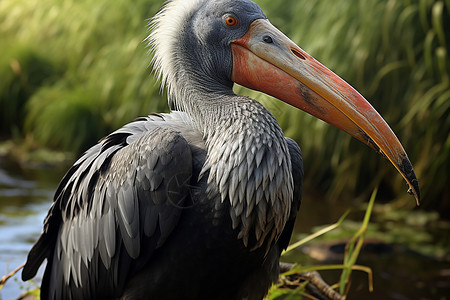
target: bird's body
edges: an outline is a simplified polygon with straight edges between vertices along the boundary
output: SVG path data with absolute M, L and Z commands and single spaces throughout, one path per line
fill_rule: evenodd
M 302 168 L 300 150 L 293 141 L 285 139 L 275 122 L 271 128 L 254 120 L 248 125 L 242 117 L 240 127 L 248 130 L 206 138 L 190 124 L 187 114 L 175 111 L 169 114 L 154 115 L 136 120 L 111 134 L 85 153 L 64 178 L 56 194 L 56 201 L 46 222 L 50 225 L 62 214 L 63 218 L 58 235 L 48 232 L 44 237 L 53 237 L 54 247 L 53 263 L 45 275 L 43 285 L 55 299 L 95 299 L 120 297 L 142 299 L 149 295 L 157 299 L 208 299 L 218 297 L 217 290 L 224 299 L 259 299 L 277 277 L 279 256 L 289 241 L 300 199 Z M 271 116 L 259 103 L 247 98 L 238 98 L 248 103 L 248 112 L 255 107 L 254 117 Z M 292 172 L 290 151 L 295 162 L 294 171 L 296 182 L 294 198 L 292 177 L 286 182 L 279 181 L 274 173 Z M 98 277 L 84 276 L 83 266 L 98 272 Z M 276 184 L 279 192 L 272 195 L 264 194 L 268 186 Z M 207 163 L 207 152 L 218 153 L 211 157 L 215 162 Z M 230 148 L 227 152 L 219 151 L 225 140 Z M 233 176 L 236 180 L 227 180 L 221 185 L 222 176 Z M 288 204 L 280 206 L 280 197 L 287 197 Z M 267 163 L 272 160 L 281 165 L 278 169 Z M 234 194 L 235 203 L 231 203 L 227 193 Z M 242 183 L 254 183 L 246 189 L 241 188 Z M 248 279 L 250 287 L 238 287 Z M 288 220 L 285 237 L 279 240 Z M 263 138 L 267 130 L 275 132 Z M 241 147 L 255 147 L 243 152 Z M 226 123 L 236 122 L 227 117 Z M 248 267 L 238 272 L 243 265 Z M 250 128 L 257 125 L 260 130 Z M 247 202 L 254 203 L 250 208 Z
M 235 95 L 232 90 L 234 82 L 267 92 L 326 120 L 386 154 L 409 182 L 415 178 L 411 165 L 398 141 L 372 107 L 347 84 L 313 59 L 270 24 L 258 6 L 249 0 L 174 0 L 168 2 L 153 20 L 149 41 L 155 53 L 154 65 L 167 89 L 172 112 L 140 118 L 107 136 L 83 155 L 62 179 L 45 222 L 43 234 L 30 252 L 22 277 L 26 280 L 34 276 L 41 263 L 48 259 L 41 289 L 41 299 L 261 299 L 278 276 L 280 252 L 287 247 L 300 203 L 303 168 L 300 148 L 295 142 L 285 137 L 274 116 L 255 100 Z M 306 67 L 306 78 L 302 74 L 305 63 Z M 376 119 L 375 125 L 366 119 Z M 315 80 L 324 75 L 324 81 Z

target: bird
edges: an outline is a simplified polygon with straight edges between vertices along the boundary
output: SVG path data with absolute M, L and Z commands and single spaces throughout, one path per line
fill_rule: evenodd
M 55 193 L 54 200 L 44 221 L 43 232 L 28 254 L 22 277 L 24 281 L 34 278 L 42 262 L 47 261 L 41 285 L 41 299 L 262 299 L 279 274 L 280 254 L 288 245 L 301 202 L 303 160 L 300 148 L 294 140 L 285 137 L 275 117 L 260 103 L 251 98 L 237 95 L 233 90 L 234 83 L 268 94 L 339 128 L 385 156 L 405 179 L 418 202 L 420 198 L 419 186 L 411 163 L 399 140 L 376 110 L 351 86 L 299 47 L 272 24 L 258 5 L 249 0 L 168 0 L 150 22 L 147 42 L 153 54 L 152 63 L 154 70 L 167 94 L 170 111 L 141 117 L 106 136 L 79 158 L 62 179 Z

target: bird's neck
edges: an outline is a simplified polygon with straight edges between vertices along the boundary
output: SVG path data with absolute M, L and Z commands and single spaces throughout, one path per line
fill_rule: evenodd
M 293 183 L 290 157 L 285 139 L 276 119 L 259 103 L 252 99 L 228 94 L 214 95 L 208 94 L 208 98 L 204 96 L 197 96 L 196 105 L 191 107 L 189 113 L 195 120 L 195 125 L 203 134 L 207 150 L 207 157 L 200 176 L 208 176 L 208 194 L 211 200 L 229 205 L 233 229 L 238 230 L 238 236 L 246 246 L 252 249 L 256 249 L 264 245 L 268 247 L 276 240 L 283 230 L 289 214 L 293 195 Z

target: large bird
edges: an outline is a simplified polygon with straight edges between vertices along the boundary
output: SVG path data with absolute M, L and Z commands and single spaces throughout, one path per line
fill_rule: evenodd
M 300 148 L 293 140 L 285 138 L 274 116 L 259 103 L 252 99 L 235 95 L 232 89 L 234 83 L 267 93 L 332 124 L 384 154 L 405 178 L 418 202 L 420 189 L 411 164 L 400 143 L 384 120 L 358 92 L 296 45 L 269 22 L 260 8 L 249 0 L 173 0 L 167 2 L 151 22 L 148 41 L 154 52 L 154 66 L 168 92 L 171 113 L 152 115 L 138 119 L 113 132 L 87 151 L 73 166 L 61 181 L 44 225 L 43 233 L 30 252 L 22 276 L 25 281 L 33 277 L 45 258 L 47 262 L 41 288 L 41 299 L 261 299 L 278 276 L 280 253 L 288 244 L 300 204 L 303 170 Z

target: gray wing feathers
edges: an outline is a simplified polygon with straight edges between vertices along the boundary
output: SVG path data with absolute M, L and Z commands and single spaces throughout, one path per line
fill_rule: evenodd
M 107 287 L 114 288 L 121 284 L 121 278 L 126 278 L 127 271 L 139 269 L 139 265 L 148 260 L 154 250 L 162 245 L 177 225 L 185 200 L 189 195 L 189 186 L 192 170 L 192 157 L 190 148 L 186 140 L 177 132 L 173 130 L 149 125 L 150 117 L 127 125 L 112 134 L 88 151 L 74 166 L 78 168 L 59 190 L 62 195 L 60 200 L 61 210 L 63 221 L 59 229 L 53 261 L 52 280 L 62 281 L 54 276 L 58 274 L 63 276 L 65 284 L 71 285 L 71 281 L 77 287 L 106 285 L 100 281 L 108 281 Z M 100 262 L 111 275 L 107 278 L 101 278 Z M 55 291 L 54 295 L 65 294 L 65 291 Z M 140 252 L 145 242 L 145 253 Z M 87 273 L 91 278 L 83 278 Z

